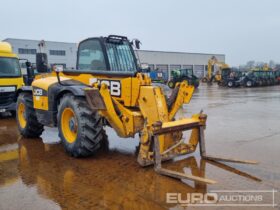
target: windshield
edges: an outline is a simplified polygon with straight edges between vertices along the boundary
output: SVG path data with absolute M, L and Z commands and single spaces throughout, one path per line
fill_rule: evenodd
M 172 72 L 171 72 L 173 77 L 179 77 L 181 74 L 180 70 L 172 70 Z
M 135 71 L 137 70 L 136 65 L 134 58 L 132 49 L 128 41 L 124 41 L 120 43 L 111 43 L 109 42 L 105 43 L 105 45 L 108 57 L 109 62 L 111 69 L 111 71 Z
M 107 70 L 105 61 L 101 45 L 99 41 L 97 40 L 89 40 L 82 42 L 79 47 L 79 48 L 78 67 L 77 65 L 78 70 Z
M 188 75 L 192 76 L 193 74 L 193 70 L 192 69 L 188 69 Z
M 16 77 L 21 76 L 21 73 L 18 59 L 16 58 L 0 57 L 0 77 Z
M 222 69 L 221 74 L 222 72 L 222 76 L 229 76 L 232 71 L 229 70 L 231 69 Z
M 128 41 L 123 41 L 114 43 L 108 42 L 104 42 L 105 48 L 109 64 L 109 68 L 106 64 L 106 55 L 104 55 L 104 51 L 102 45 L 100 41 L 96 39 L 90 39 L 81 43 L 79 47 L 78 60 L 78 64 L 77 66 L 78 70 L 99 70 L 103 71 L 107 70 L 114 71 L 122 71 L 126 72 L 131 71 L 137 71 L 137 66 L 134 57 L 133 50 L 130 45 Z
M 181 72 L 181 76 L 192 76 L 193 74 L 193 70 L 191 69 L 181 69 L 180 72 Z
M 247 72 L 246 71 L 245 76 L 254 76 L 253 73 L 254 72 Z

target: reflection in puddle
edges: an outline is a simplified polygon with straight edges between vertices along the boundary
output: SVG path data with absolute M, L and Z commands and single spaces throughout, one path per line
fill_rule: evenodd
M 195 187 L 183 184 L 175 180 L 157 175 L 152 168 L 140 168 L 132 155 L 124 154 L 114 151 L 100 152 L 96 157 L 84 159 L 74 159 L 65 155 L 61 146 L 55 145 L 49 145 L 47 150 L 42 142 L 22 139 L 20 142 L 19 153 L 19 170 L 20 176 L 24 184 L 31 186 L 36 185 L 39 194 L 46 196 L 50 199 L 63 206 L 82 208 L 97 207 L 106 207 L 112 209 L 116 208 L 133 209 L 139 208 L 144 209 L 157 208 L 161 206 L 165 206 L 166 193 L 174 190 L 182 193 L 195 191 L 206 192 L 206 185 L 197 184 Z M 198 169 L 195 157 L 190 157 L 185 160 L 180 161 L 179 165 L 183 166 L 189 165 L 194 174 L 204 174 L 204 168 Z
M 166 204 L 166 194 L 170 192 L 187 193 L 196 192 L 207 193 L 207 185 L 202 183 L 183 180 L 184 184 L 182 182 L 156 174 L 152 167 L 144 168 L 139 167 L 133 154 L 126 153 L 120 153 L 114 149 L 105 148 L 94 157 L 83 159 L 75 159 L 67 156 L 64 151 L 61 145 L 51 145 L 43 144 L 40 139 L 20 139 L 18 145 L 18 150 L 12 150 L 7 152 L 13 154 L 16 152 L 18 154 L 9 160 L 0 161 L 1 169 L 4 165 L 5 175 L 0 178 L 0 188 L 16 182 L 17 180 L 21 180 L 24 185 L 30 188 L 36 187 L 38 195 L 48 199 L 57 204 L 63 209 L 71 208 L 76 209 L 102 208 L 115 209 L 153 209 L 170 208 L 173 204 Z M 184 171 L 188 170 L 192 175 L 205 177 L 206 160 L 198 159 L 192 156 L 172 163 L 168 162 L 163 164 L 168 168 L 174 170 L 180 170 Z M 10 169 L 10 173 L 6 172 Z

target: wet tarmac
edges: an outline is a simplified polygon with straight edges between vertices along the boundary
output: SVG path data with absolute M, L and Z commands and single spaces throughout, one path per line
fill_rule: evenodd
M 237 89 L 220 88 L 214 85 L 210 87 L 202 86 L 196 91 L 190 104 L 184 106 L 178 116 L 189 116 L 202 110 L 208 114 L 207 128 L 205 133 L 207 154 L 244 159 L 251 159 L 261 162 L 257 165 L 248 165 L 232 163 L 223 164 L 199 159 L 199 151 L 173 162 L 164 163 L 165 167 L 199 176 L 216 180 L 218 184 L 210 185 L 184 180 L 180 181 L 156 174 L 152 167 L 142 168 L 137 164 L 135 154 L 139 139 L 119 139 L 112 129 L 106 129 L 109 137 L 109 148 L 105 148 L 93 157 L 77 159 L 67 156 L 59 142 L 56 129 L 47 129 L 41 139 L 24 139 L 18 133 L 15 120 L 7 116 L 1 116 L 0 123 L 0 209 L 24 209 L 28 210 L 39 209 L 123 209 L 127 210 L 138 209 L 204 209 L 205 207 L 184 206 L 177 204 L 169 204 L 166 200 L 166 193 L 180 193 L 184 196 L 188 193 L 205 193 L 217 190 L 259 190 L 268 191 L 280 189 L 280 86 L 247 89 L 243 88 Z M 250 207 L 216 207 L 210 209 L 249 209 Z M 265 196 L 263 203 L 270 203 L 270 196 Z M 280 203 L 280 196 L 276 192 L 275 203 Z M 272 207 L 263 206 L 256 209 L 272 209 Z

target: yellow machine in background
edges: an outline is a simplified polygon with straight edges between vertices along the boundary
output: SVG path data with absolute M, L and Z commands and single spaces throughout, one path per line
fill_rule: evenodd
M 180 179 L 184 178 L 206 183 L 215 183 L 215 181 L 161 168 L 161 161 L 169 160 L 179 155 L 194 153 L 199 142 L 201 157 L 207 159 L 239 162 L 243 161 L 211 157 L 206 155 L 204 137 L 204 132 L 207 116 L 201 112 L 193 115 L 189 118 L 176 119 L 176 113 L 184 103 L 189 103 L 195 88 L 185 82 L 177 83 L 170 97 L 168 99 L 160 87 L 152 85 L 149 77 L 139 71 L 133 48 L 133 42 L 122 36 L 111 35 L 107 37 L 90 38 L 80 42 L 78 49 L 77 70 L 65 70 L 60 66 L 55 66 L 53 72 L 47 74 L 46 61 L 46 55 L 42 53 L 38 54 L 36 60 L 42 62 L 37 64 L 37 69 L 41 74 L 36 76 L 31 87 L 23 87 L 17 101 L 17 121 L 20 132 L 24 137 L 39 137 L 42 133 L 45 126 L 57 126 L 62 143 L 67 153 L 75 157 L 88 156 L 96 153 L 107 137 L 103 126 L 111 126 L 121 138 L 135 137 L 136 133 L 140 135 L 138 162 L 141 166 L 153 165 L 158 173 Z M 191 131 L 190 138 L 186 139 L 182 133 L 186 130 Z M 135 40 L 134 44 L 138 50 L 140 41 Z
M 214 81 L 217 82 L 221 81 L 221 77 L 223 69 L 224 70 L 228 70 L 230 68 L 229 65 L 222 62 L 219 62 L 215 56 L 214 56 L 210 59 L 208 60 L 207 75 L 202 80 L 202 82 L 206 82 L 211 83 Z M 219 68 L 218 69 L 215 74 L 214 72 L 215 68 Z
M 268 64 L 266 63 L 265 63 L 262 70 L 266 71 L 270 70 L 270 68 Z
M 0 42 L 0 112 L 11 111 L 11 112 L 15 112 L 16 104 L 16 99 L 17 91 L 22 87 L 24 83 L 17 55 L 12 52 L 12 48 L 10 44 L 6 42 Z
M 273 69 L 266 63 L 262 66 L 257 66 L 256 68 L 256 66 L 251 68 L 251 69 L 248 70 L 253 71 L 268 71 Z

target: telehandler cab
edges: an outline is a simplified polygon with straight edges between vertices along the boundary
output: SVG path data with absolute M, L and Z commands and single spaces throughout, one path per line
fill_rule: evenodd
M 113 128 L 119 136 L 124 138 L 133 137 L 138 133 L 140 134 L 140 144 L 137 162 L 142 166 L 154 165 L 157 173 L 180 179 L 188 179 L 205 183 L 215 183 L 215 181 L 162 168 L 160 162 L 182 155 L 194 152 L 199 142 L 201 156 L 206 159 L 230 161 L 246 163 L 255 163 L 250 161 L 231 160 L 206 156 L 204 138 L 204 131 L 206 124 L 207 115 L 202 113 L 195 114 L 190 118 L 175 120 L 175 115 L 182 105 L 190 101 L 194 90 L 194 86 L 190 86 L 185 82 L 177 83 L 170 97 L 166 99 L 161 87 L 151 86 L 151 79 L 143 73 L 138 72 L 137 60 L 134 53 L 133 44 L 139 49 L 139 41 L 130 42 L 127 38 L 122 36 L 111 35 L 107 37 L 90 38 L 80 42 L 78 49 L 77 70 L 65 70 L 58 66 L 50 73 L 46 72 L 45 62 L 41 62 L 36 69 L 41 73 L 35 77 L 31 87 L 22 87 L 17 103 L 17 121 L 20 132 L 24 137 L 39 137 L 42 133 L 45 126 L 58 126 L 59 134 L 66 151 L 74 157 L 88 156 L 94 154 L 107 137 L 103 126 L 107 125 Z M 184 130 L 191 130 L 191 135 L 188 143 L 183 137 Z M 47 58 L 41 53 L 36 61 L 43 61 Z

